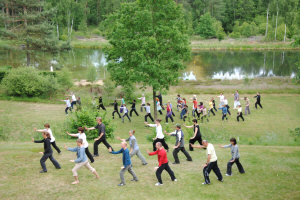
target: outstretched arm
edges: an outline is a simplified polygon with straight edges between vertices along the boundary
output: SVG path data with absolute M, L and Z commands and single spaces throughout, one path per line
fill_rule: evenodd
M 200 149 L 205 148 L 205 147 L 201 145 L 196 145 L 192 144 L 190 145 L 194 148 L 199 148 Z
M 76 134 L 70 134 L 68 131 L 67 133 L 68 135 L 74 137 L 78 137 L 78 135 Z
M 93 127 L 89 128 L 85 127 L 85 130 L 95 130 L 95 127 Z
M 187 128 L 193 128 L 193 126 L 189 126 L 183 125 Z

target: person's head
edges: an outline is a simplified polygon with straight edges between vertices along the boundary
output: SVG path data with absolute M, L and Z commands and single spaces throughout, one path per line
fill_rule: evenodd
M 66 100 L 69 100 L 69 97 L 66 97 Z
M 203 104 L 203 102 L 200 102 L 200 106 L 204 105 Z
M 126 104 L 123 104 L 123 107 L 126 107 Z
M 221 95 L 223 95 L 222 91 L 220 94 Z
M 160 124 L 161 120 L 160 119 L 156 119 L 155 122 L 156 124 Z
M 80 97 L 76 98 L 79 100 L 80 100 Z
M 194 119 L 192 120 L 194 124 L 197 124 L 197 119 Z
M 76 140 L 77 146 L 81 147 L 80 146 L 82 145 L 83 141 L 82 139 L 78 139 Z
M 244 100 L 247 100 L 247 97 L 244 97 Z
M 114 100 L 115 103 L 117 103 L 117 100 Z
M 257 95 L 260 95 L 260 92 L 257 92 Z
M 47 139 L 51 139 L 50 133 L 46 132 L 43 132 L 43 135 L 44 139 L 49 138 Z
M 147 106 L 150 106 L 150 103 L 147 103 Z
M 222 107 L 226 107 L 225 103 L 224 105 L 223 103 Z
M 99 99 L 102 99 L 102 96 L 99 96 Z
M 185 103 L 184 108 L 188 108 L 188 104 L 187 106 Z
M 129 132 L 129 136 L 131 136 L 135 134 L 135 130 L 130 130 Z
M 237 138 L 232 138 L 231 137 L 230 142 L 232 145 L 236 145 L 237 144 L 236 139 Z
M 238 90 L 236 90 L 236 93 L 238 93 Z
M 183 98 L 184 101 L 187 99 Z
M 211 100 L 213 101 L 214 99 L 212 96 Z
M 101 117 L 97 117 L 96 120 L 98 124 L 101 124 L 102 122 L 102 118 Z
M 123 149 L 127 148 L 127 143 L 125 142 L 121 142 L 121 146 Z
M 159 98 L 156 98 L 157 103 L 159 100 Z
M 241 106 L 239 103 L 238 107 L 240 108 Z
M 208 146 L 208 141 L 207 140 L 203 140 L 202 143 L 203 146 L 206 147 Z
M 180 130 L 181 129 L 181 125 L 180 124 L 176 124 L 176 130 Z
M 178 94 L 177 97 L 180 97 L 180 94 Z
M 136 101 L 137 100 L 133 100 L 134 104 Z
M 48 129 L 50 128 L 50 124 L 49 123 L 45 123 L 44 126 L 47 130 Z
M 79 133 L 84 133 L 84 128 L 82 127 L 78 127 L 78 129 L 77 129 Z
M 157 142 L 155 146 L 156 146 L 156 149 L 161 149 L 162 147 L 162 143 L 161 142 Z

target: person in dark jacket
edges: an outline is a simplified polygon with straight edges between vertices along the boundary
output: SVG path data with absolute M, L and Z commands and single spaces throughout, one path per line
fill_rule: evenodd
M 256 96 L 253 97 L 256 98 L 255 108 L 257 109 L 257 105 L 259 105 L 261 109 L 262 108 L 263 108 L 261 104 L 261 96 L 259 92 L 258 91 Z
M 49 133 L 48 132 L 44 132 L 43 135 L 44 139 L 42 140 L 34 140 L 34 138 L 32 138 L 32 141 L 35 143 L 44 143 L 44 152 L 39 152 L 44 155 L 42 157 L 40 160 L 41 165 L 42 167 L 42 171 L 41 169 L 40 173 L 46 173 L 47 171 L 47 169 L 45 163 L 48 158 L 50 159 L 50 160 L 56 168 L 57 169 L 61 169 L 60 165 L 54 158 L 52 154 L 53 154 L 53 152 L 51 146 L 51 138 Z
M 100 96 L 98 101 L 99 103 L 98 108 L 100 111 L 100 107 L 101 108 L 106 111 L 106 108 L 104 106 L 102 96 Z
M 161 92 L 158 92 L 160 93 L 156 96 L 159 100 L 161 106 L 164 111 L 165 109 L 163 105 Z
M 114 120 L 114 114 L 117 113 L 120 119 L 121 117 L 121 116 L 118 110 L 118 104 L 116 99 L 113 104 L 114 108 L 114 112 L 113 110 L 112 115 Z
M 130 104 L 132 104 L 130 112 L 130 117 L 132 117 L 132 112 L 136 112 L 135 113 L 138 117 L 139 115 L 136 110 L 136 100 L 132 100 L 134 101 Z

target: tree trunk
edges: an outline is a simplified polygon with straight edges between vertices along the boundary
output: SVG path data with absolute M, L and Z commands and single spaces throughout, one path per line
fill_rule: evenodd
M 265 37 L 267 37 L 268 31 L 268 22 L 269 10 L 269 6 L 268 4 L 267 13 L 267 17 L 266 28 Z
M 286 23 L 285 25 L 285 29 L 284 38 L 284 43 L 286 39 Z
M 29 45 L 27 41 L 26 46 L 26 52 L 27 62 L 27 66 L 31 65 L 30 64 L 30 58 Z
M 57 22 L 57 38 L 59 41 L 59 26 Z
M 278 16 L 278 4 L 277 6 L 277 12 L 276 21 L 275 34 L 275 42 L 277 38 L 277 36 L 276 38 L 277 34 L 277 30 Z
M 156 92 L 154 88 L 153 89 L 153 101 L 154 105 L 153 103 L 154 113 L 154 119 L 157 119 L 157 111 L 156 98 Z

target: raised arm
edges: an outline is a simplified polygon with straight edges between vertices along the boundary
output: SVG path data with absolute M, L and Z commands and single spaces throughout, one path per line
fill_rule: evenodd
M 95 130 L 95 127 L 93 127 L 89 128 L 85 127 L 85 130 Z
M 70 136 L 74 137 L 78 137 L 78 135 L 76 134 L 70 134 L 69 132 L 65 132 Z
M 193 126 L 194 125 L 190 126 L 183 125 L 187 128 L 193 128 Z
M 152 152 L 150 152 L 147 150 L 148 155 L 151 156 L 158 154 L 158 151 Z
M 198 148 L 201 149 L 205 147 L 201 145 L 196 145 L 192 144 L 190 145 L 194 148 Z

